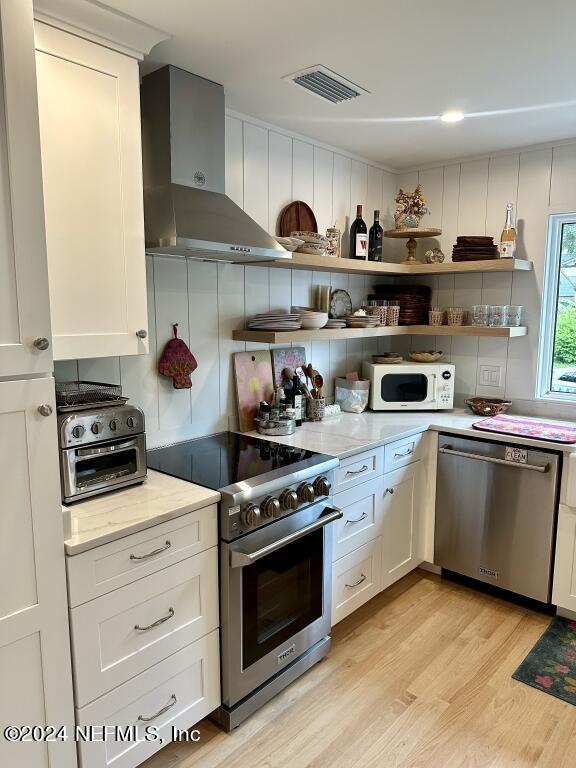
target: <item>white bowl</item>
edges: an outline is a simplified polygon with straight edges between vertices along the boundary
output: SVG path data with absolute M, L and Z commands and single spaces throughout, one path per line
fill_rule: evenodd
M 324 327 L 328 321 L 328 313 L 318 313 L 314 314 L 308 313 L 304 313 L 300 316 L 302 324 L 302 329 L 310 330 L 315 329 L 319 329 Z
M 304 244 L 304 240 L 298 238 L 288 237 L 275 237 L 276 241 L 285 248 L 286 251 L 292 252 L 296 250 L 300 246 Z

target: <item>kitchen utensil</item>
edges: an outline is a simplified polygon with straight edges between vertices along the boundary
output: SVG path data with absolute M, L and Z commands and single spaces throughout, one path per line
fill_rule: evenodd
M 514 305 L 505 305 L 504 311 L 505 313 L 506 326 L 512 327 L 516 327 L 521 325 L 522 306 Z
M 275 237 L 276 241 L 281 245 L 288 251 L 291 252 L 295 251 L 297 248 L 304 244 L 304 241 L 298 238 L 290 237 Z
M 63 381 L 55 383 L 57 409 L 59 413 L 110 406 L 121 405 L 127 402 L 128 398 L 122 396 L 122 386 L 97 382 L 85 381 Z
M 490 416 L 490 417 L 502 414 L 512 405 L 511 401 L 496 398 L 484 397 L 473 397 L 465 400 L 465 403 L 470 409 L 474 413 L 481 416 Z
M 352 310 L 352 301 L 349 293 L 345 290 L 341 289 L 337 289 L 332 292 L 330 302 L 330 318 L 341 319 L 351 314 Z
M 490 305 L 474 305 L 472 309 L 472 319 L 473 325 L 478 326 L 488 326 L 490 317 Z
M 437 361 L 442 357 L 443 353 L 442 351 L 437 351 L 431 350 L 429 351 L 418 351 L 410 352 L 409 355 L 410 359 L 416 362 L 428 363 L 432 363 Z
M 382 353 L 371 356 L 375 364 L 394 364 L 402 362 L 404 358 L 400 354 L 396 353 Z
M 303 201 L 298 200 L 291 203 L 285 207 L 281 214 L 279 222 L 279 232 L 282 237 L 291 236 L 292 231 L 308 231 L 317 232 L 318 230 L 316 219 L 312 210 L 308 204 Z
M 314 374 L 315 372 L 311 363 L 305 367 L 304 371 L 308 381 L 309 379 L 311 388 L 313 387 L 313 382 Z
M 490 305 L 489 325 L 493 327 L 499 327 L 506 326 L 506 307 L 503 305 Z
M 322 391 L 324 383 L 323 377 L 317 372 L 315 372 L 314 379 L 314 386 L 317 392 L 317 399 L 322 399 Z
M 324 235 L 320 234 L 316 231 L 293 231 L 290 236 L 293 238 L 297 238 L 302 240 L 304 244 L 313 245 L 321 245 L 326 247 L 327 243 L 327 239 Z
M 429 325 L 434 326 L 440 326 L 443 324 L 443 320 L 444 314 L 443 310 L 437 307 L 433 307 L 435 308 L 431 308 L 428 314 L 429 316 Z
M 448 307 L 446 311 L 448 325 L 453 326 L 459 326 L 463 325 L 465 314 L 465 309 L 460 307 Z
M 240 432 L 251 431 L 254 427 L 254 420 L 257 415 L 260 401 L 270 401 L 274 391 L 271 352 L 268 349 L 234 353 L 234 368 Z

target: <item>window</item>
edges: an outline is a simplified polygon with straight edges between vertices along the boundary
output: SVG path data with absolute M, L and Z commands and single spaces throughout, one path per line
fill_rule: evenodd
M 549 221 L 542 313 L 538 383 L 538 393 L 539 397 L 576 402 L 576 213 L 551 215 Z

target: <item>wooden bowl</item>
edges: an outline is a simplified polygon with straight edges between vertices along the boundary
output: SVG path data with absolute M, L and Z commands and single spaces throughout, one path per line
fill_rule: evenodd
M 465 402 L 472 412 L 479 416 L 492 417 L 506 412 L 513 403 L 510 401 L 496 398 L 482 397 L 475 397 L 464 400 Z

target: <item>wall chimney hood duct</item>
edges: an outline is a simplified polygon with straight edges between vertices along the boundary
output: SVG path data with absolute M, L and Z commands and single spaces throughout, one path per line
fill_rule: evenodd
M 141 95 L 146 253 L 179 256 L 204 260 L 246 263 L 290 259 L 291 255 L 224 193 L 225 185 L 225 104 L 222 86 L 173 66 L 166 66 L 142 78 Z

